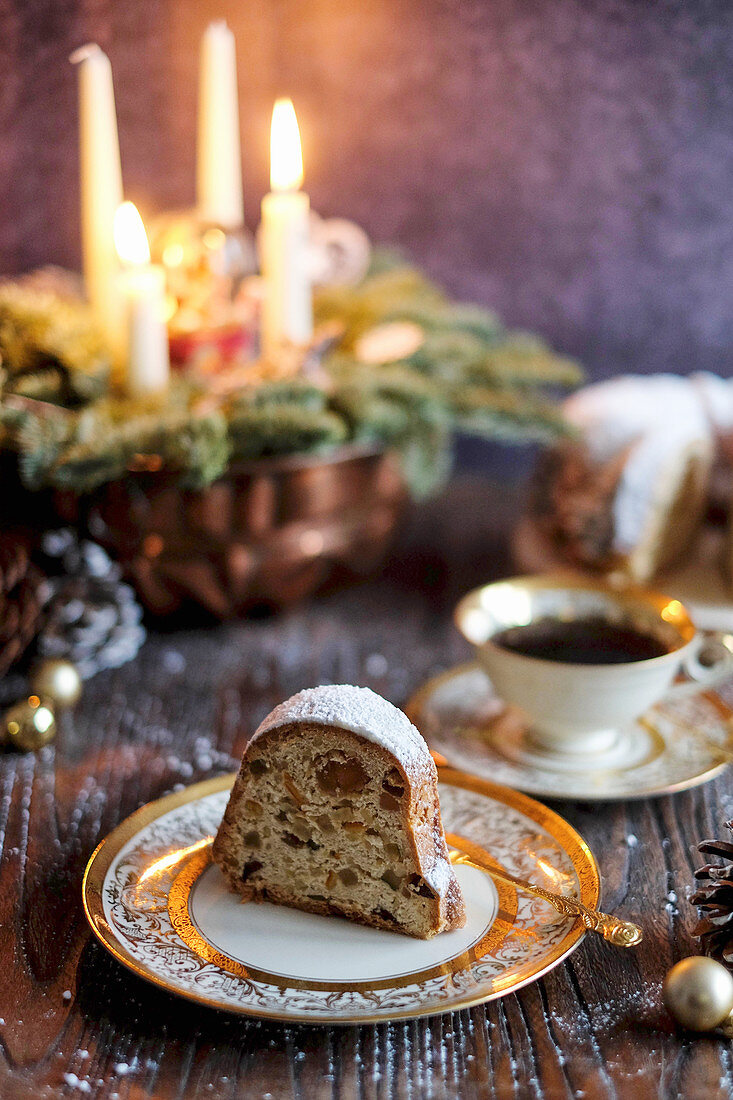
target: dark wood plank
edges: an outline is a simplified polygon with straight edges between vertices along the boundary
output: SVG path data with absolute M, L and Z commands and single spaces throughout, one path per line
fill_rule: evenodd
M 621 908 L 645 927 L 645 944 L 636 952 L 619 953 L 592 939 L 542 981 L 498 1002 L 441 1017 L 358 1028 L 302 1028 L 237 1019 L 177 1000 L 129 974 L 88 937 L 81 910 L 80 885 L 84 864 L 98 840 L 136 807 L 174 788 L 233 768 L 249 731 L 273 704 L 304 685 L 327 679 L 366 683 L 399 703 L 424 679 L 466 656 L 466 648 L 449 623 L 456 596 L 481 580 L 512 571 L 504 543 L 517 495 L 490 483 L 464 480 L 441 500 L 415 511 L 384 574 L 351 590 L 332 593 L 281 618 L 153 635 L 136 663 L 90 682 L 78 712 L 64 721 L 57 743 L 35 758 L 7 755 L 0 759 L 0 1097 L 24 1100 L 40 1097 L 177 1098 L 293 1097 L 304 1100 L 415 1098 L 541 1098 L 720 1097 L 733 1095 L 733 1070 L 729 1043 L 677 1034 L 661 1007 L 660 986 L 667 967 L 696 949 L 690 934 L 696 916 L 687 900 L 696 859 L 691 847 L 733 815 L 733 790 L 729 774 L 702 789 L 654 801 L 606 806 L 556 805 L 590 842 L 602 866 L 606 907 Z

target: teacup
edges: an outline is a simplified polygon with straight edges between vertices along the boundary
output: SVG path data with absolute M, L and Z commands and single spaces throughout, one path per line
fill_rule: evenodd
M 477 647 L 477 656 L 502 700 L 520 708 L 531 721 L 531 739 L 541 750 L 564 754 L 595 754 L 609 750 L 617 740 L 619 730 L 634 721 L 662 697 L 686 688 L 672 685 L 681 669 L 695 682 L 694 690 L 718 680 L 733 667 L 733 639 L 721 634 L 712 643 L 710 637 L 698 635 L 685 607 L 677 600 L 655 592 L 629 586 L 622 587 L 583 578 L 552 575 L 516 578 L 489 584 L 466 595 L 456 609 L 456 624 L 465 637 Z M 615 654 L 616 663 L 606 663 L 602 657 L 583 663 L 556 655 L 550 659 L 508 649 L 505 639 L 523 636 L 519 628 L 548 622 L 556 632 L 560 625 L 590 621 L 609 625 L 609 632 L 654 640 L 657 655 L 640 659 Z M 568 629 L 582 631 L 580 624 Z

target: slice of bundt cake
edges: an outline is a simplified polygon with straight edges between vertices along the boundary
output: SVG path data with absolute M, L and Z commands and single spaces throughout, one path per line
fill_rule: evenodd
M 728 396 L 728 418 L 717 390 L 702 374 L 695 379 L 662 374 L 653 376 L 622 376 L 586 387 L 569 397 L 562 408 L 567 421 L 577 431 L 577 438 L 546 453 L 540 461 L 531 510 L 540 530 L 572 565 L 625 574 L 631 579 L 644 584 L 683 555 L 703 518 L 717 435 L 724 438 L 727 420 L 733 421 L 733 389 Z M 718 408 L 719 427 L 713 421 L 712 408 Z
M 331 914 L 424 939 L 466 923 L 462 895 L 449 860 L 440 814 L 436 769 L 424 739 L 401 711 L 369 689 L 343 685 L 308 688 L 277 707 L 262 723 L 250 741 L 213 846 L 213 856 L 232 888 L 246 899 L 265 900 L 321 914 Z

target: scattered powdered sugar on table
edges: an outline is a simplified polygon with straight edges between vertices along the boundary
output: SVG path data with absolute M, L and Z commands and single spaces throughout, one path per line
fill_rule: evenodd
M 404 713 L 370 689 L 348 685 L 326 685 L 301 691 L 275 708 L 263 721 L 253 735 L 252 742 L 265 732 L 298 722 L 338 727 L 364 737 L 394 755 L 410 777 L 414 777 L 419 769 L 432 768 L 432 761 L 426 742 Z
M 121 1061 L 114 1064 L 113 1068 L 115 1073 L 120 1076 L 125 1076 L 136 1071 L 141 1066 L 137 1056 L 133 1056 L 129 1062 Z
M 80 1079 L 74 1072 L 64 1072 L 63 1078 L 66 1085 L 83 1093 L 91 1093 L 91 1084 L 85 1079 Z

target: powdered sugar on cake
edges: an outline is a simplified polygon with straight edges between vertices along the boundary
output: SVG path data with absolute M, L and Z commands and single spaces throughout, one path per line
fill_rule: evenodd
M 652 377 L 624 376 L 587 387 L 568 399 L 563 408 L 568 419 L 582 431 L 588 451 L 596 462 L 603 462 L 625 449 L 629 449 L 614 502 L 614 548 L 624 553 L 633 548 L 642 537 L 648 517 L 655 508 L 662 507 L 689 457 L 694 456 L 707 463 L 711 462 L 714 433 L 708 406 L 713 392 L 721 421 L 725 421 L 720 399 L 721 387 L 714 387 L 705 376 L 699 375 L 694 379 L 661 374 Z M 733 391 L 729 387 L 726 391 L 728 407 L 733 401 Z
M 351 685 L 326 685 L 303 690 L 276 707 L 263 721 L 253 735 L 252 741 L 268 731 L 295 723 L 308 723 L 341 728 L 361 736 L 393 754 L 410 777 L 415 777 L 421 768 L 432 768 L 432 759 L 423 737 L 403 712 L 370 689 Z
M 650 376 L 622 376 L 588 386 L 574 394 L 564 402 L 563 411 L 570 421 L 582 430 L 589 451 L 595 461 L 602 462 L 649 434 L 658 436 L 660 451 L 664 451 L 672 441 L 706 438 L 711 437 L 711 424 L 703 394 L 707 393 L 705 376 L 699 375 L 696 380 L 667 374 Z
M 719 442 L 726 443 L 733 432 L 733 380 L 721 378 L 708 372 L 700 372 L 690 376 L 689 381 L 696 389 L 702 403 L 709 422 L 713 429 Z

